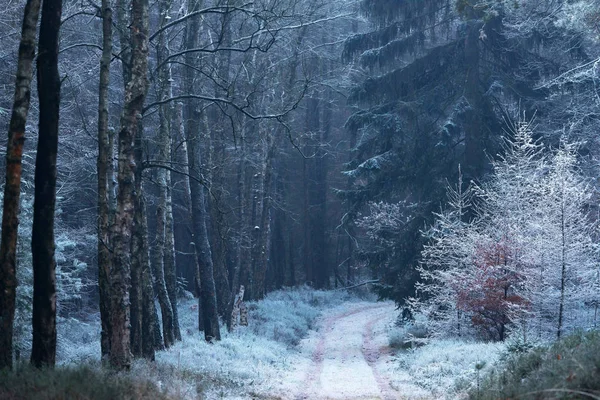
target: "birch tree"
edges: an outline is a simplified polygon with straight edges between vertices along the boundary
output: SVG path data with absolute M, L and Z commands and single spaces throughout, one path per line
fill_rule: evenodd
M 147 75 L 148 61 L 148 0 L 133 0 L 131 18 L 131 78 L 127 83 L 125 90 L 125 104 L 119 133 L 118 154 L 118 184 L 117 207 L 113 232 L 113 267 L 110 278 L 111 284 L 111 347 L 110 362 L 117 369 L 127 369 L 131 366 L 129 293 L 130 285 L 131 259 L 130 253 L 131 245 L 131 234 L 135 207 L 134 198 L 135 173 L 134 142 L 140 121 L 148 83 Z

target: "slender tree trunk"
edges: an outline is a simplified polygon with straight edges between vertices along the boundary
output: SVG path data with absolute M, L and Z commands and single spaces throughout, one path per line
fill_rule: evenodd
M 263 149 L 263 159 L 261 175 L 262 179 L 260 186 L 259 195 L 261 199 L 259 203 L 258 238 L 255 244 L 255 249 L 253 257 L 255 264 L 254 270 L 255 282 L 255 289 L 254 298 L 263 298 L 266 293 L 266 275 L 269 264 L 269 257 L 271 237 L 271 199 L 273 195 L 272 190 L 272 170 L 275 146 L 275 139 L 271 133 L 267 132 L 264 140 Z
M 136 233 L 138 222 L 136 220 L 138 216 L 136 212 L 132 228 L 131 257 L 131 270 L 130 274 L 131 278 L 130 297 L 130 332 L 131 352 L 134 357 L 143 357 L 143 351 L 142 346 L 143 344 L 143 316 L 142 312 L 143 306 L 142 275 L 141 260 L 139 260 L 141 243 L 139 243 L 139 234 Z
M 173 219 L 172 194 L 172 186 L 170 173 L 167 176 L 167 194 L 166 201 L 165 224 L 165 240 L 164 261 L 165 281 L 170 303 L 172 307 L 173 319 L 173 330 L 175 340 L 181 340 L 181 333 L 178 315 L 177 288 L 177 277 L 175 255 L 174 222 Z
M 125 103 L 119 136 L 118 173 L 118 185 L 117 207 L 113 235 L 113 271 L 111 271 L 111 348 L 110 360 L 113 366 L 118 369 L 127 369 L 131 366 L 129 297 L 131 260 L 130 256 L 131 242 L 131 234 L 135 202 L 134 195 L 135 175 L 134 142 L 148 86 L 147 72 L 148 62 L 148 0 L 132 0 L 132 20 L 130 25 L 132 34 L 131 78 L 127 84 L 125 92 Z
M 154 349 L 164 349 L 159 320 L 154 300 L 153 278 L 151 273 L 150 264 L 148 239 L 147 235 L 148 227 L 145 198 L 141 171 L 136 171 L 136 205 L 133 230 L 132 234 L 136 249 L 132 249 L 132 268 L 139 269 L 139 275 L 140 279 L 138 291 L 141 295 L 139 312 L 141 321 L 141 348 L 142 356 L 149 360 L 154 360 L 155 356 Z M 140 165 L 142 161 L 141 139 L 141 126 L 140 130 L 137 134 L 136 145 L 136 156 L 137 164 Z
M 25 6 L 18 56 L 15 91 L 9 128 L 6 158 L 6 177 L 4 191 L 1 240 L 0 251 L 0 370 L 6 368 L 12 368 L 13 332 L 17 282 L 16 277 L 16 263 L 18 228 L 18 217 L 20 201 L 20 192 L 23 148 L 25 137 L 26 121 L 30 105 L 31 83 L 33 72 L 33 61 L 35 54 L 35 45 L 40 6 L 40 0 L 28 0 Z
M 148 227 L 144 188 L 143 183 L 143 169 L 137 168 L 135 172 L 135 189 L 134 200 L 135 204 L 134 219 L 132 231 L 131 266 L 132 277 L 131 314 L 132 326 L 139 326 L 139 331 L 131 338 L 142 342 L 136 344 L 136 350 L 141 351 L 140 355 L 149 360 L 155 360 L 154 349 L 164 349 L 162 333 L 154 300 L 153 278 L 150 264 L 148 234 Z M 140 122 L 136 135 L 134 152 L 136 165 L 143 165 L 143 128 Z M 135 275 L 137 283 L 132 282 Z
M 565 293 L 566 287 L 566 272 L 567 267 L 566 258 L 566 231 L 565 223 L 566 225 L 565 216 L 565 204 L 564 189 L 561 200 L 561 270 L 561 280 L 559 306 L 558 324 L 557 331 L 557 338 L 560 340 L 562 333 L 564 314 Z
M 208 165 L 214 166 L 209 171 L 209 180 L 213 189 L 208 203 L 210 214 L 210 231 L 213 232 L 211 245 L 214 257 L 215 271 L 215 281 L 217 292 L 217 301 L 219 312 L 225 319 L 230 319 L 228 314 L 230 299 L 234 290 L 230 285 L 229 271 L 227 265 L 227 256 L 229 244 L 227 234 L 222 230 L 227 230 L 227 223 L 222 207 L 225 190 L 222 189 L 225 183 L 224 174 L 227 168 L 226 153 L 224 141 L 226 134 L 225 130 L 228 125 L 226 117 L 216 106 L 208 108 L 205 119 L 207 138 L 210 142 Z M 221 17 L 221 22 L 219 42 L 223 47 L 232 47 L 231 21 L 233 17 L 232 13 L 226 12 Z M 224 51 L 217 55 L 217 66 L 220 76 L 226 82 L 230 82 L 230 72 L 232 52 Z M 220 97 L 223 89 L 215 88 L 215 97 Z
M 159 168 L 157 172 L 157 179 L 159 194 L 159 199 L 156 211 L 156 234 L 152 254 L 152 268 L 154 279 L 154 286 L 157 291 L 162 317 L 164 345 L 169 348 L 174 342 L 175 338 L 173 326 L 173 311 L 165 280 L 165 250 L 167 199 L 169 190 L 167 186 L 167 176 L 170 172 L 164 168 Z M 159 107 L 159 149 L 158 160 L 160 164 L 167 165 L 170 160 L 170 120 L 172 113 L 170 104 L 164 104 Z M 170 65 L 165 65 L 158 72 L 158 95 L 161 100 L 172 97 Z M 158 37 L 157 50 L 157 61 L 160 65 L 168 55 L 166 32 L 162 32 Z M 163 0 L 159 4 L 160 26 L 164 26 L 168 21 L 171 4 L 169 0 Z
M 481 113 L 471 112 L 467 114 L 464 126 L 465 130 L 465 153 L 464 157 L 465 175 L 469 179 L 481 176 L 481 172 L 485 163 L 485 155 L 483 135 Z M 481 56 L 479 48 L 481 40 L 479 39 L 481 26 L 479 25 L 471 24 L 468 26 L 469 32 L 465 40 L 465 63 L 468 67 L 468 71 L 465 78 L 465 96 L 470 104 L 486 104 L 483 98 L 480 82 L 480 58 Z
M 332 271 L 329 260 L 327 228 L 327 219 L 328 215 L 327 200 L 328 189 L 329 187 L 327 180 L 329 165 L 329 156 L 326 150 L 321 147 L 328 142 L 331 129 L 332 117 L 332 107 L 329 100 L 325 100 L 325 102 L 321 102 L 323 109 L 323 125 L 320 131 L 320 146 L 315 163 L 315 210 L 311 213 L 314 245 L 312 254 L 313 258 L 313 262 L 316 266 L 315 276 L 316 286 L 319 288 L 329 288 L 330 278 Z
M 183 105 L 180 103 L 177 110 L 177 116 L 179 127 L 179 137 L 181 140 L 181 144 L 182 162 L 186 164 L 183 167 L 183 171 L 186 176 L 182 183 L 184 187 L 184 197 L 185 207 L 188 212 L 188 221 L 191 220 L 191 194 L 188 176 L 189 176 L 189 169 L 187 164 L 188 156 L 187 142 L 185 138 L 185 134 L 183 126 L 184 116 L 183 118 L 184 109 Z M 193 291 L 198 297 L 199 304 L 198 305 L 199 313 L 201 310 L 201 305 L 199 285 L 199 273 L 198 258 L 194 244 L 195 243 L 191 242 L 189 247 L 189 253 L 193 253 L 192 260 L 192 273 L 187 272 L 187 276 L 191 276 Z M 187 227 L 192 237 L 192 241 L 193 241 L 193 233 L 191 225 L 190 223 Z M 186 120 L 185 125 L 186 125 L 185 130 L 189 129 L 192 122 Z M 186 104 L 185 109 L 186 113 L 193 112 L 187 107 L 190 105 Z M 200 326 L 200 331 L 203 331 L 203 325 Z M 203 318 L 199 318 L 200 324 Z
M 200 116 L 197 112 L 193 100 L 189 100 L 185 103 L 184 114 L 184 140 L 182 148 L 185 158 L 186 165 L 185 171 L 189 177 L 185 179 L 186 199 L 188 203 L 189 214 L 192 221 L 191 230 L 194 258 L 194 289 L 198 296 L 198 327 L 200 332 L 204 331 L 203 305 L 200 287 L 200 257 L 196 243 L 197 240 L 195 234 L 193 220 L 193 207 L 192 200 L 191 179 L 192 167 L 188 161 L 196 156 L 190 154 L 190 139 L 193 140 L 190 132 L 195 132 L 199 130 L 199 120 Z M 183 49 L 198 48 L 198 32 L 200 28 L 199 18 L 193 17 L 186 22 L 185 41 L 183 45 Z M 184 87 L 193 90 L 196 77 L 195 73 L 191 67 L 196 61 L 192 54 L 188 53 L 185 57 L 187 67 L 183 68 L 184 82 Z M 201 8 L 201 2 L 198 0 L 188 0 L 187 5 L 187 12 L 191 13 Z
M 202 306 L 203 321 L 205 337 L 207 341 L 214 340 L 220 340 L 220 333 L 218 321 L 218 314 L 212 257 L 206 224 L 206 206 L 204 193 L 204 189 L 198 181 L 201 178 L 197 172 L 196 160 L 199 159 L 199 154 L 194 147 L 194 140 L 191 136 L 191 131 L 188 135 L 188 164 L 190 167 L 190 184 L 192 207 L 192 218 L 194 237 L 194 241 L 200 269 L 200 295 Z
M 98 185 L 98 270 L 99 304 L 101 320 L 101 351 L 102 357 L 108 356 L 110 347 L 110 327 L 109 318 L 110 292 L 109 279 L 111 267 L 110 244 L 110 219 L 109 192 L 113 181 L 112 172 L 112 150 L 110 136 L 108 129 L 109 120 L 108 99 L 108 94 L 110 78 L 110 68 L 112 53 L 112 10 L 110 0 L 102 0 L 103 38 L 103 49 L 100 64 L 100 73 L 98 119 L 98 157 L 97 161 Z
M 199 125 L 200 113 L 196 110 L 194 101 L 188 101 L 186 120 L 186 138 L 188 154 L 189 180 L 191 199 L 191 206 L 194 240 L 200 272 L 200 294 L 205 337 L 207 341 L 214 340 L 220 340 L 220 333 L 212 257 L 206 223 L 207 216 L 204 189 L 201 183 L 199 171 L 201 167 L 200 156 L 197 143 L 200 139 L 200 132 Z M 189 18 L 186 33 L 186 48 L 194 48 L 197 44 L 198 25 L 197 18 Z M 186 71 L 186 85 L 190 90 L 193 86 L 195 71 L 188 67 Z M 193 4 L 192 9 L 197 10 L 198 4 Z
M 317 258 L 322 255 L 320 250 L 322 245 L 315 236 L 318 230 L 315 226 L 320 215 L 315 215 L 320 204 L 317 204 L 316 193 L 317 189 L 315 184 L 316 178 L 318 172 L 316 167 L 314 158 L 304 159 L 303 160 L 303 187 L 304 191 L 303 220 L 304 225 L 303 262 L 306 273 L 306 281 L 313 285 L 318 286 L 317 278 L 318 262 Z M 320 129 L 320 100 L 314 96 L 307 99 L 306 120 L 306 125 L 310 136 L 307 140 L 305 147 L 305 153 L 318 156 L 316 150 L 318 145 L 313 137 L 319 135 Z
M 250 167 L 247 161 L 246 146 L 246 123 L 241 127 L 240 148 L 240 157 L 237 174 L 238 180 L 238 218 L 239 224 L 236 245 L 235 263 L 232 274 L 232 291 L 229 303 L 228 312 L 229 316 L 233 311 L 236 292 L 241 284 L 250 289 L 249 280 L 249 236 L 247 229 L 250 223 L 250 216 L 248 211 L 249 205 L 249 186 L 247 181 Z M 231 318 L 227 318 L 230 333 L 234 327 L 230 324 Z
M 176 340 L 181 340 L 181 333 L 178 315 L 177 286 L 177 277 L 175 247 L 174 225 L 173 214 L 172 191 L 173 186 L 171 178 L 171 174 L 167 174 L 167 196 L 166 207 L 165 230 L 165 252 L 164 259 L 165 279 L 168 293 L 172 307 L 173 313 L 173 327 Z M 177 104 L 173 109 L 175 120 L 172 131 L 174 138 L 183 138 L 182 125 L 183 120 L 181 104 Z M 172 150 L 172 146 L 170 146 L 169 160 L 173 159 Z M 171 145 L 172 141 L 171 139 L 168 144 Z M 187 183 L 187 178 L 183 180 Z
M 58 68 L 59 35 L 62 12 L 62 0 L 43 0 L 40 29 L 39 50 L 37 62 L 37 76 L 40 114 L 39 115 L 39 131 L 35 175 L 35 194 L 32 236 L 33 276 L 33 303 L 32 322 L 33 332 L 31 362 L 35 367 L 54 366 L 56 354 L 56 286 L 54 248 L 54 219 L 56 196 L 56 165 L 58 144 L 60 90 L 61 85 Z
M 166 217 L 165 213 L 166 207 L 166 195 L 162 192 L 159 199 L 159 204 L 157 208 L 157 227 L 155 243 L 153 247 L 152 264 L 152 269 L 154 281 L 154 286 L 157 290 L 159 303 L 161 309 L 164 343 L 165 347 L 169 347 L 173 344 L 175 339 L 173 328 L 173 313 L 165 281 L 164 264 L 165 233 Z M 166 184 L 166 180 L 163 176 L 162 182 L 159 181 L 159 185 Z M 161 190 L 165 189 L 162 186 Z

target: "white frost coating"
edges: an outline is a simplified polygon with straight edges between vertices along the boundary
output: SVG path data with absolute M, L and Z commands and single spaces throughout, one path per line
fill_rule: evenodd
M 280 387 L 275 390 L 276 394 L 284 399 L 397 399 L 401 395 L 390 386 L 388 373 L 392 370 L 385 365 L 392 361 L 387 345 L 386 327 L 393 322 L 397 315 L 392 302 L 378 303 L 363 303 L 346 304 L 331 311 L 330 316 L 322 320 L 319 330 L 310 334 L 300 345 L 301 354 L 294 368 L 282 381 Z

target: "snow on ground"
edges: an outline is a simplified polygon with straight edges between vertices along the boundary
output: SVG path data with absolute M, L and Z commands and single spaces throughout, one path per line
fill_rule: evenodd
M 425 346 L 407 350 L 393 350 L 389 340 L 401 330 L 394 323 L 398 314 L 392 303 L 361 299 L 341 291 L 317 291 L 307 288 L 296 288 L 271 293 L 262 301 L 249 303 L 249 327 L 240 327 L 231 335 L 223 328 L 221 342 L 207 344 L 197 328 L 197 299 L 184 299 L 179 304 L 183 340 L 167 350 L 157 352 L 155 363 L 136 361 L 131 373 L 151 379 L 176 399 L 278 399 L 285 400 L 316 399 L 449 399 L 462 398 L 468 389 L 476 387 L 478 373 L 482 376 L 497 358 L 503 346 L 496 344 L 471 343 L 452 340 L 432 340 Z M 85 361 L 97 362 L 99 354 L 99 321 L 84 324 L 75 320 L 61 320 L 59 339 L 59 361 L 64 364 Z

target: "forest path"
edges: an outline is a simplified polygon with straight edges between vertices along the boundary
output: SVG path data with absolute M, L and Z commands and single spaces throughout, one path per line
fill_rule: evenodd
M 397 316 L 393 302 L 375 303 L 362 302 L 349 304 L 345 308 L 321 319 L 318 331 L 314 331 L 300 345 L 302 355 L 301 360 L 286 381 L 281 398 L 298 400 L 353 399 L 374 399 L 389 400 L 398 399 L 402 396 L 390 386 L 386 371 L 390 370 L 387 364 L 392 361 L 388 345 L 387 328 Z

